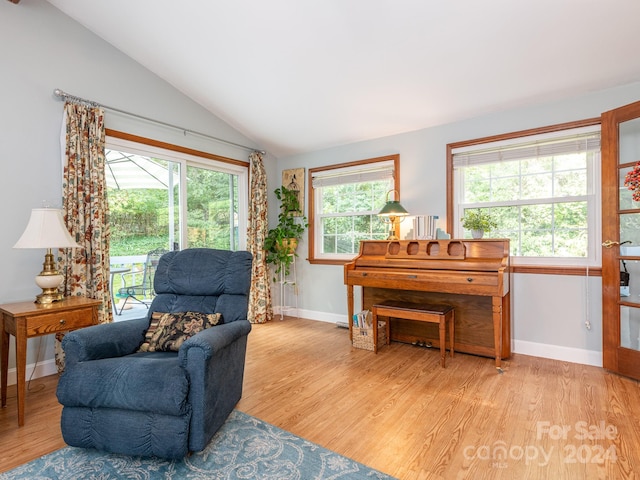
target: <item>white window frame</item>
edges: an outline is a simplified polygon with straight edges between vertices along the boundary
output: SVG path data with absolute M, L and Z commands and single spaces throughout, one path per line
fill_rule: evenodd
M 246 235 L 248 222 L 248 181 L 249 173 L 247 167 L 177 151 L 111 136 L 106 136 L 105 148 L 109 149 L 158 158 L 180 164 L 180 180 L 179 184 L 180 194 L 179 208 L 180 212 L 180 218 L 185 220 L 180 222 L 180 242 L 181 248 L 188 248 L 187 221 L 188 216 L 186 199 L 187 191 L 187 166 L 211 169 L 221 172 L 238 176 L 238 246 L 238 250 L 245 250 L 247 246 L 247 239 Z
M 390 182 L 390 190 L 395 190 L 399 192 L 399 154 L 327 166 L 309 170 L 309 183 L 311 195 L 310 216 L 310 235 L 309 262 L 314 263 L 321 263 L 336 264 L 345 263 L 353 259 L 358 253 L 347 253 L 343 254 L 322 252 L 323 238 L 322 222 L 323 218 L 341 216 L 346 214 L 320 214 L 322 206 L 322 187 L 352 183 L 360 183 L 388 178 Z M 377 211 L 352 212 L 367 215 L 376 215 Z
M 461 168 L 464 168 L 460 159 L 466 155 L 486 155 L 490 158 L 499 158 L 504 151 L 507 157 L 510 150 L 529 146 L 535 150 L 536 143 L 543 143 L 573 136 L 577 137 L 595 135 L 600 135 L 600 124 L 583 127 L 566 129 L 534 135 L 529 135 L 493 142 L 472 144 L 462 147 L 450 149 L 453 157 L 453 230 L 455 238 L 462 238 L 464 234 L 461 219 L 463 210 L 467 208 L 510 206 L 560 203 L 553 201 L 554 197 L 531 200 L 515 200 L 511 202 L 497 202 L 463 203 L 463 189 Z M 556 257 L 512 256 L 511 261 L 513 265 L 554 266 L 601 266 L 601 249 L 599 248 L 601 235 L 601 186 L 599 137 L 597 143 L 598 149 L 587 163 L 587 194 L 583 196 L 563 197 L 563 201 L 587 201 L 587 253 L 585 257 Z M 482 163 L 492 163 L 492 161 L 478 160 Z

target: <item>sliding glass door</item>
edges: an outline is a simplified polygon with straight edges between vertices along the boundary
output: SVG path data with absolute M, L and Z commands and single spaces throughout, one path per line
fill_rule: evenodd
M 133 153 L 108 149 L 106 153 L 106 161 L 107 191 L 110 214 L 111 240 L 111 256 L 144 255 L 149 251 L 161 248 L 171 250 L 179 247 L 180 229 L 179 184 L 181 167 L 180 163 L 160 159 Z
M 239 221 L 238 202 L 238 175 L 214 170 L 203 166 L 187 165 L 187 238 L 189 247 L 202 247 L 233 250 L 237 250 L 239 246 L 238 225 Z
M 122 288 L 143 281 L 134 274 L 144 275 L 146 259 L 150 253 L 201 247 L 231 250 L 246 249 L 246 233 L 248 193 L 248 163 L 232 160 L 226 162 L 179 151 L 174 151 L 117 138 L 107 137 L 106 166 L 111 235 L 110 249 L 112 289 L 115 297 Z

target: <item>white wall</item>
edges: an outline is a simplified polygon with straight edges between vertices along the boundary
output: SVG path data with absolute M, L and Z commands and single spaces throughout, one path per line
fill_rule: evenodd
M 94 100 L 106 105 L 252 147 L 253 143 L 221 120 L 206 111 L 194 102 L 44 1 L 24 1 L 17 5 L 0 1 L 0 160 L 2 180 L 0 191 L 0 223 L 2 230 L 0 237 L 0 303 L 33 299 L 39 290 L 34 283 L 34 277 L 42 268 L 45 251 L 12 249 L 27 223 L 31 209 L 40 206 L 43 199 L 55 206 L 61 206 L 61 187 L 60 136 L 63 102 L 53 96 L 53 89 L 59 88 L 71 94 Z M 107 111 L 105 121 L 106 127 L 246 161 L 249 151 L 204 139 Z M 52 357 L 52 337 L 47 335 L 39 360 L 49 364 Z M 28 364 L 34 364 L 38 339 L 31 339 L 28 348 Z M 272 158 L 266 162 L 274 176 L 276 160 Z M 10 353 L 10 365 L 14 365 L 13 346 Z
M 401 189 L 402 204 L 410 213 L 446 216 L 446 144 L 455 142 L 600 116 L 602 112 L 640 99 L 640 82 L 626 86 L 526 108 L 514 109 L 442 126 L 279 159 L 278 169 L 313 167 L 400 153 Z M 600 277 L 590 277 L 588 284 L 585 277 L 518 274 L 513 277 L 512 301 L 515 307 L 512 326 L 513 350 L 517 352 L 592 364 L 601 365 L 602 340 L 601 281 Z M 301 315 L 311 318 L 346 320 L 347 308 L 342 266 L 311 265 L 304 259 L 308 246 L 304 241 L 299 249 L 298 280 L 300 287 L 298 303 Z M 590 320 L 591 330 L 585 326 L 586 320 Z

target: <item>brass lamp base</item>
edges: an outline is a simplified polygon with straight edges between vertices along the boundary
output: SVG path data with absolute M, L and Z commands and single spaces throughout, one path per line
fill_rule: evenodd
M 386 240 L 392 240 L 396 241 L 400 239 L 399 238 L 396 234 L 398 222 L 397 217 L 391 216 L 388 221 L 390 225 L 389 235 Z
M 42 304 L 49 304 L 57 301 L 61 301 L 64 297 L 62 293 L 55 289 L 51 292 L 52 289 L 43 289 L 42 293 L 36 296 L 35 303 Z
M 56 267 L 53 254 L 51 253 L 51 249 L 48 249 L 43 265 L 43 269 L 35 279 L 36 284 L 42 289 L 42 293 L 37 296 L 35 302 L 41 304 L 47 304 L 62 300 L 65 296 L 57 290 L 59 286 L 65 278 L 56 269 Z

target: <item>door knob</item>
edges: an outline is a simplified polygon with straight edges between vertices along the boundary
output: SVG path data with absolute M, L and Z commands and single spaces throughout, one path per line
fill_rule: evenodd
M 604 247 L 607 248 L 611 248 L 611 247 L 616 245 L 620 245 L 620 242 L 608 240 L 607 240 L 602 243 L 603 248 Z

